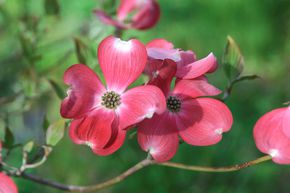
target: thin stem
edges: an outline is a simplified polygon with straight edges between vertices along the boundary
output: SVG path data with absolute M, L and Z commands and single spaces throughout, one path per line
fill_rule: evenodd
M 25 173 L 23 173 L 19 176 L 25 179 L 33 181 L 37 183 L 52 187 L 53 188 L 70 192 L 88 192 L 100 190 L 118 183 L 122 181 L 128 177 L 141 169 L 153 164 L 170 167 L 187 170 L 193 171 L 212 172 L 231 172 L 240 170 L 248 167 L 253 166 L 271 159 L 271 156 L 267 155 L 257 159 L 244 163 L 231 166 L 219 167 L 207 167 L 201 166 L 187 165 L 179 163 L 170 162 L 158 163 L 153 161 L 150 157 L 138 163 L 137 164 L 121 174 L 115 177 L 104 182 L 89 186 L 81 186 L 67 185 L 52 181 Z
M 118 183 L 122 181 L 134 173 L 151 164 L 154 162 L 150 159 L 145 159 L 121 174 L 111 179 L 101 183 L 95 185 L 87 186 L 82 186 L 66 185 L 51 181 L 31 175 L 32 174 L 23 173 L 20 177 L 33 181 L 37 183 L 49 186 L 57 189 L 66 191 L 71 192 L 89 192 L 99 190 L 113 185 Z
M 247 162 L 241 164 L 237 164 L 232 166 L 218 167 L 207 167 L 203 166 L 187 165 L 179 163 L 170 162 L 158 163 L 158 165 L 176 168 L 180 169 L 193 171 L 208 172 L 231 172 L 236 171 L 264 162 L 272 159 L 272 157 L 268 155 L 257 159 Z

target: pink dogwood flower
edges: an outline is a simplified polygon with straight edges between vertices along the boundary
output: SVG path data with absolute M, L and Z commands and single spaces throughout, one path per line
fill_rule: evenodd
M 290 164 L 290 135 L 289 137 L 290 129 L 290 107 L 285 107 L 283 108 L 279 108 L 271 111 L 262 116 L 257 122 L 254 127 L 254 138 L 257 148 L 262 152 L 271 156 L 272 156 L 272 160 L 276 163 L 281 164 Z
M 126 91 L 126 88 L 140 76 L 145 67 L 147 58 L 146 49 L 142 43 L 135 39 L 128 41 L 123 41 L 110 35 L 100 43 L 98 50 L 98 57 L 101 69 L 104 75 L 106 86 L 103 85 L 99 78 L 91 69 L 84 65 L 80 64 L 74 65 L 67 70 L 64 75 L 64 82 L 72 87 L 68 90 L 68 96 L 64 99 L 61 105 L 61 114 L 63 117 L 73 119 L 70 126 L 69 134 L 74 143 L 79 144 L 85 144 L 91 147 L 94 153 L 101 155 L 108 155 L 114 152 L 120 148 L 124 141 L 126 133 L 126 129 L 148 117 L 152 117 L 154 113 L 162 113 L 166 107 L 166 102 L 163 94 L 157 86 L 148 85 L 135 87 Z
M 101 10 L 95 10 L 95 13 L 103 23 L 117 27 L 123 29 L 133 28 L 135 29 L 144 30 L 152 27 L 155 26 L 158 21 L 160 17 L 160 9 L 158 4 L 156 0 L 121 0 L 120 4 L 117 11 L 117 19 L 114 19 Z M 132 18 L 129 14 L 133 14 Z
M 196 57 L 193 51 L 189 50 L 185 51 L 178 49 L 174 49 L 174 45 L 170 42 L 164 39 L 154 39 L 146 45 L 148 57 L 148 64 L 144 72 L 150 76 L 158 73 L 158 68 L 155 67 L 159 64 L 165 59 L 170 59 L 176 62 L 177 66 L 176 77 L 184 79 L 193 79 L 201 76 L 205 74 L 214 72 L 217 68 L 217 61 L 215 56 L 211 53 L 206 57 L 196 61 Z
M 167 99 L 166 101 L 167 107 L 166 111 L 160 115 L 155 114 L 151 119 L 146 119 L 138 125 L 138 143 L 144 151 L 149 152 L 154 159 L 159 162 L 163 162 L 172 158 L 176 153 L 179 143 L 179 135 L 187 144 L 198 146 L 206 146 L 218 143 L 222 138 L 222 133 L 229 131 L 232 125 L 233 119 L 230 111 L 225 104 L 217 100 L 209 98 L 205 98 L 202 96 L 212 96 L 220 94 L 220 90 L 209 84 L 205 77 L 200 77 L 192 80 L 182 79 L 177 79 L 174 88 L 170 92 L 170 85 L 172 80 L 176 73 L 176 64 L 174 61 L 166 59 L 158 69 L 159 73 L 149 81 L 149 83 L 160 87 L 164 93 Z
M 5 174 L 0 172 L 0 192 L 3 193 L 18 193 L 18 190 L 16 185 L 10 177 Z

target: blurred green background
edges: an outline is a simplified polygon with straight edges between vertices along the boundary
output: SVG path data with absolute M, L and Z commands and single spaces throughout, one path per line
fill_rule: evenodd
M 239 45 L 245 58 L 245 74 L 258 74 L 262 79 L 242 82 L 235 87 L 227 103 L 233 113 L 235 122 L 231 131 L 225 134 L 223 139 L 219 144 L 209 147 L 193 147 L 185 144 L 181 145 L 173 161 L 191 164 L 211 166 L 221 166 L 244 162 L 262 156 L 255 146 L 252 135 L 252 129 L 255 122 L 260 116 L 272 109 L 281 107 L 282 103 L 290 100 L 290 0 L 208 0 L 160 0 L 161 12 L 161 19 L 156 27 L 147 31 L 129 31 L 124 34 L 125 38 L 137 37 L 145 43 L 155 38 L 164 38 L 174 43 L 175 47 L 194 50 L 199 58 L 206 56 L 209 52 L 213 52 L 220 61 L 226 42 L 227 35 L 231 35 Z M 59 118 L 59 106 L 61 101 L 54 92 L 48 79 L 66 89 L 62 81 L 62 75 L 66 68 L 78 62 L 74 39 L 85 51 L 86 61 L 89 66 L 100 72 L 95 54 L 99 42 L 108 35 L 113 33 L 113 27 L 102 25 L 95 17 L 91 11 L 107 1 L 87 0 L 59 0 L 59 9 L 54 8 L 43 0 L 0 0 L 0 108 L 1 130 L 6 121 L 15 136 L 15 143 L 25 143 L 33 138 L 39 146 L 44 142 L 43 124 L 44 116 L 51 122 Z M 237 172 L 213 174 L 185 171 L 157 166 L 147 168 L 135 174 L 119 184 L 99 192 L 107 193 L 111 192 L 170 193 L 176 192 L 183 193 L 191 192 L 200 193 L 244 193 L 253 192 L 258 193 L 289 192 L 290 167 L 269 162 Z M 125 145 L 116 153 L 107 157 L 95 156 L 88 147 L 74 145 L 66 134 L 63 140 L 57 145 L 46 163 L 31 173 L 67 184 L 86 185 L 102 181 L 120 173 L 146 156 L 140 149 L 135 138 L 126 141 Z M 15 178 L 21 193 L 60 193 L 60 191 L 24 180 Z M 227 81 L 221 66 L 217 73 L 209 76 L 211 82 L 222 90 L 226 87 Z M 21 148 L 15 148 L 7 160 L 12 164 L 19 165 L 21 158 Z

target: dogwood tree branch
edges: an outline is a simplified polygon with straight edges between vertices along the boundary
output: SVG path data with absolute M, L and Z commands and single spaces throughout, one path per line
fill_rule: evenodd
M 71 192 L 90 192 L 106 188 L 107 187 L 111 186 L 118 183 L 122 181 L 134 173 L 149 165 L 154 163 L 153 160 L 149 159 L 144 159 L 146 160 L 141 161 L 121 174 L 115 177 L 104 182 L 89 186 L 81 186 L 67 185 L 52 181 L 42 178 L 31 175 L 31 174 L 24 173 L 19 177 L 33 181 L 37 183 L 49 186 L 57 189 L 66 191 Z
M 268 155 L 267 155 L 251 161 L 246 162 L 241 164 L 237 164 L 232 166 L 218 167 L 207 167 L 203 166 L 187 165 L 179 163 L 169 162 L 159 163 L 159 165 L 176 168 L 180 169 L 193 171 L 208 172 L 231 172 L 236 171 L 264 162 L 272 159 L 272 157 Z
M 240 170 L 248 167 L 253 166 L 266 161 L 271 160 L 271 156 L 267 155 L 254 160 L 250 161 L 244 163 L 231 166 L 219 167 L 207 167 L 203 166 L 187 165 L 179 163 L 169 162 L 160 163 L 156 162 L 149 158 L 143 160 L 138 163 L 121 174 L 113 178 L 103 182 L 94 185 L 86 186 L 81 186 L 67 185 L 52 181 L 32 175 L 31 174 L 23 173 L 19 176 L 25 179 L 54 188 L 70 192 L 90 192 L 100 190 L 116 184 L 124 180 L 131 175 L 144 168 L 150 165 L 157 165 L 170 167 L 187 170 L 193 171 L 206 172 L 231 172 Z

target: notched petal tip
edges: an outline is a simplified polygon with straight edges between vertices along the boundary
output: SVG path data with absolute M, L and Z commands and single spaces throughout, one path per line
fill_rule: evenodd
M 112 90 L 121 93 L 133 82 L 141 75 L 145 67 L 147 59 L 147 54 L 145 46 L 139 41 L 135 39 L 132 39 L 128 41 L 124 41 L 120 39 L 113 36 L 109 36 L 102 41 L 99 46 L 98 51 L 98 57 L 100 65 L 107 83 L 108 90 Z

